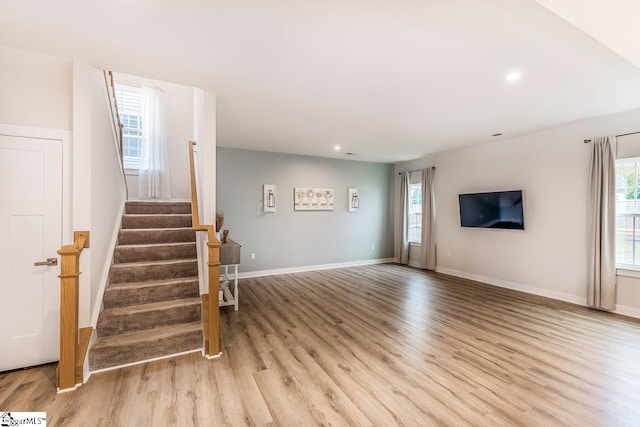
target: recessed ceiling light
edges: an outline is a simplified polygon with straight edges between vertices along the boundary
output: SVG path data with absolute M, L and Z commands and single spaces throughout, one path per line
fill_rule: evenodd
M 337 151 L 341 150 L 341 146 L 339 145 L 335 145 L 334 148 L 335 151 Z
M 506 77 L 506 80 L 511 82 L 516 81 L 521 77 L 521 73 L 517 71 L 513 71 L 513 72 L 508 73 Z

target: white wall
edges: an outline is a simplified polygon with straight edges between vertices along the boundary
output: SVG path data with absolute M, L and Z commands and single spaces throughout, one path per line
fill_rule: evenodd
M 193 139 L 194 125 L 194 111 L 193 88 L 186 86 L 117 73 L 115 79 L 117 83 L 128 84 L 138 86 L 148 86 L 157 87 L 162 90 L 161 96 L 165 110 L 168 152 L 171 174 L 171 183 L 172 199 L 190 199 L 188 147 L 188 141 Z M 138 175 L 127 175 L 130 200 L 138 197 Z
M 107 95 L 103 76 L 100 70 L 92 69 L 91 78 L 91 120 L 90 124 L 91 140 L 91 203 L 90 207 L 91 231 L 91 261 L 90 306 L 92 310 L 92 325 L 95 326 L 102 296 L 107 279 L 125 200 L 125 187 L 119 157 L 114 139 L 107 100 Z
M 91 127 L 92 112 L 91 89 L 93 68 L 90 63 L 83 61 L 73 61 L 73 127 L 72 172 L 73 191 L 72 195 L 73 211 L 72 227 L 74 231 L 91 230 L 91 182 L 92 178 L 91 165 L 92 160 L 91 153 L 92 146 L 91 141 L 92 136 Z M 80 284 L 79 299 L 79 325 L 84 326 L 90 325 L 91 305 L 92 252 L 89 248 L 81 254 L 80 261 L 80 268 L 81 274 L 79 280 Z M 72 244 L 74 238 L 70 235 L 64 244 Z
M 0 123 L 67 130 L 72 129 L 72 61 L 69 59 L 1 46 L 0 47 Z
M 630 112 L 589 120 L 521 137 L 439 154 L 424 159 L 395 165 L 396 172 L 435 166 L 437 266 L 439 271 L 586 305 L 586 205 L 590 147 L 582 141 L 597 136 L 621 134 L 640 130 L 640 109 Z M 457 195 L 461 193 L 521 189 L 525 195 L 525 230 L 488 230 L 460 228 Z M 619 279 L 618 312 L 640 316 L 640 279 L 625 277 Z M 399 213 L 399 177 L 395 174 L 396 211 Z M 399 214 L 395 226 L 397 238 L 399 234 Z M 398 256 L 398 242 L 396 237 L 396 257 Z

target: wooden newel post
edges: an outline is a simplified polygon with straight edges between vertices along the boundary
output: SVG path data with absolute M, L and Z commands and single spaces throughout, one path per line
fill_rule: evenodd
M 74 389 L 77 383 L 82 383 L 82 366 L 79 362 L 81 355 L 79 343 L 79 299 L 79 257 L 84 247 L 88 247 L 88 232 L 76 232 L 75 244 L 63 246 L 58 252 L 61 258 L 60 291 L 60 358 L 57 369 L 57 386 L 59 390 Z
M 208 334 L 209 347 L 207 354 L 210 356 L 217 356 L 221 351 L 221 340 L 219 304 L 219 271 L 220 267 L 219 256 L 219 252 L 221 243 L 214 236 L 213 241 L 207 242 L 208 250 L 209 295 Z
M 78 336 L 78 305 L 79 283 L 79 257 L 81 250 L 74 245 L 62 246 L 58 253 L 61 257 L 60 294 L 60 359 L 57 370 L 57 381 L 59 390 L 74 388 L 76 384 L 76 375 Z

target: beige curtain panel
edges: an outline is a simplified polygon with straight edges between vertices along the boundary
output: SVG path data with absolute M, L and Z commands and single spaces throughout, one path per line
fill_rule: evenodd
M 435 224 L 435 210 L 434 181 L 435 169 L 431 168 L 427 168 L 422 171 L 422 213 L 421 236 L 421 256 L 420 265 L 422 269 L 435 270 L 436 266 Z
M 595 138 L 592 143 L 592 152 L 588 193 L 588 296 L 588 305 L 594 308 L 604 310 L 615 310 L 616 296 L 615 250 L 615 174 L 616 138 L 611 136 Z

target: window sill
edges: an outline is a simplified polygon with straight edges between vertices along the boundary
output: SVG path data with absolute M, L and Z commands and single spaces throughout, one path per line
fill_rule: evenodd
M 409 245 L 415 247 L 421 247 L 421 243 L 419 242 L 409 242 Z
M 125 169 L 125 175 L 136 176 L 140 175 L 139 174 L 139 171 L 136 169 Z
M 636 278 L 640 279 L 640 268 L 636 268 L 635 266 L 626 266 L 622 267 L 616 267 L 616 275 L 619 276 L 627 277 Z

